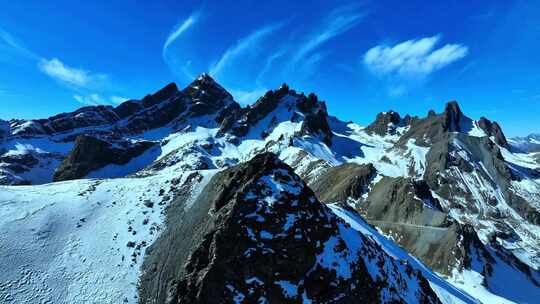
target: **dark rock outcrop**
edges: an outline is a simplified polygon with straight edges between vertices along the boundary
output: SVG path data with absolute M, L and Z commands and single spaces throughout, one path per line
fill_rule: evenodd
M 155 143 L 143 141 L 135 143 L 125 143 L 114 145 L 108 142 L 91 136 L 82 135 L 77 138 L 73 149 L 66 159 L 62 162 L 60 166 L 54 173 L 54 181 L 61 181 L 81 178 L 87 175 L 91 172 L 111 164 L 123 165 L 133 158 L 139 156 L 155 144 Z
M 501 146 L 506 147 L 508 147 L 508 142 L 501 128 L 498 124 L 497 122 L 492 122 L 488 119 L 482 116 L 478 122 L 478 126 L 490 137 L 493 137 L 496 143 Z
M 280 122 L 276 116 L 271 117 L 269 116 L 281 106 L 288 112 L 292 113 L 290 120 L 296 122 L 302 120 L 301 130 L 296 134 L 301 137 L 306 135 L 319 137 L 324 143 L 330 146 L 333 134 L 328 123 L 328 115 L 325 103 L 318 100 L 317 96 L 312 93 L 307 96 L 303 94 L 299 94 L 292 90 L 284 83 L 279 89 L 266 92 L 265 95 L 258 99 L 256 103 L 246 108 L 240 108 L 236 107 L 231 110 L 227 110 L 229 114 L 222 118 L 218 136 L 222 136 L 228 133 L 232 134 L 238 137 L 243 137 L 247 135 L 252 128 L 263 120 L 271 118 L 269 128 L 272 128 L 274 124 Z M 266 130 L 261 134 L 255 134 L 264 138 L 271 130 Z
M 369 221 L 373 221 L 417 225 L 423 226 L 446 227 L 449 225 L 449 218 L 443 210 L 438 200 L 433 197 L 427 183 L 409 178 L 398 177 L 400 178 L 383 177 L 378 183 L 373 186 L 365 202 L 358 205 L 359 210 L 364 214 Z
M 212 114 L 221 112 L 225 107 L 232 103 L 236 104 L 233 100 L 233 96 L 217 83 L 207 74 L 203 74 L 182 91 L 191 100 L 189 110 L 189 116 L 194 117 Z
M 153 94 L 148 95 L 143 98 L 141 102 L 144 108 L 145 107 L 151 107 L 175 96 L 179 93 L 179 91 L 175 83 L 170 83 L 155 93 Z
M 318 202 L 313 193 L 293 171 L 273 154 L 260 154 L 250 161 L 218 173 L 205 188 L 191 209 L 184 209 L 180 214 L 168 212 L 167 216 L 182 220 L 168 221 L 169 226 L 159 239 L 167 239 L 173 243 L 158 242 L 147 251 L 140 288 L 140 303 L 227 303 L 238 301 L 249 303 L 295 303 L 308 300 L 318 303 L 376 303 L 381 302 L 381 293 L 385 294 L 385 301 L 396 303 L 405 303 L 404 294 L 412 295 L 420 303 L 439 303 L 438 299 L 420 273 L 394 261 L 370 240 L 350 228 L 338 218 L 323 204 Z M 385 276 L 375 278 L 369 274 L 373 271 L 385 271 Z M 405 280 L 418 282 L 411 285 L 393 284 Z M 354 244 L 351 248 L 350 238 L 354 238 Z M 183 203 L 177 200 L 172 206 Z M 342 234 L 347 232 L 347 241 Z
M 405 178 L 393 178 L 385 177 L 374 186 L 366 201 L 358 206 L 360 212 L 365 215 L 366 219 L 371 223 L 393 238 L 401 246 L 435 271 L 450 276 L 453 269 L 471 269 L 472 258 L 480 258 L 487 268 L 494 263 L 493 258 L 479 239 L 473 227 L 469 225 L 462 225 L 450 219 L 438 201 L 433 196 L 429 187 L 426 182 Z
M 310 185 L 313 190 L 320 201 L 326 203 L 345 202 L 349 199 L 357 200 L 361 198 L 363 194 L 367 193 L 369 185 L 374 177 L 376 176 L 376 170 L 372 164 L 360 165 L 353 163 L 348 163 L 338 166 L 329 168 L 322 174 L 315 179 Z
M 396 134 L 397 127 L 402 127 L 410 124 L 413 118 L 408 115 L 406 115 L 403 119 L 400 114 L 394 111 L 389 111 L 387 112 L 382 112 L 378 114 L 374 122 L 367 126 L 365 130 L 371 134 L 376 134 L 380 136 L 392 135 Z

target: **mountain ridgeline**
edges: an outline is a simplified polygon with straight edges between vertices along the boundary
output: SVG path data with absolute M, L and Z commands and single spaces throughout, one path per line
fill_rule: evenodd
M 430 110 L 425 117 L 403 115 L 393 111 L 382 112 L 365 128 L 329 115 L 325 103 L 312 93 L 306 95 L 290 89 L 286 84 L 265 94 L 251 105 L 243 107 L 209 75 L 203 74 L 182 90 L 172 83 L 140 100 L 129 100 L 117 106 L 91 106 L 45 119 L 0 121 L 0 211 L 7 212 L 0 223 L 6 232 L 0 239 L 0 265 L 8 270 L 0 277 L 0 299 L 24 304 L 32 294 L 37 299 L 54 302 L 199 303 L 532 303 L 540 294 L 540 162 L 535 137 L 508 139 L 498 123 L 483 117 L 477 120 L 469 118 L 455 101 L 448 102 L 441 114 Z M 96 279 L 95 289 L 83 280 L 76 280 L 81 293 L 69 293 L 79 272 L 94 274 L 114 266 L 119 277 Z M 27 279 L 20 273 L 31 273 L 52 288 L 36 288 L 31 281 L 16 291 L 10 287 Z M 57 265 L 59 257 L 75 266 L 60 272 L 44 269 L 42 265 Z M 54 253 L 49 261 L 37 263 L 36 249 Z M 29 240 L 21 252 L 16 239 Z M 65 222 L 51 220 L 65 213 Z M 21 210 L 11 209 L 19 203 Z

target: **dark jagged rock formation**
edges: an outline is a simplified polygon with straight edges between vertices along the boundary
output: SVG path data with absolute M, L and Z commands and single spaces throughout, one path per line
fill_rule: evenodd
M 155 93 L 147 95 L 141 100 L 129 100 L 119 105 L 115 108 L 111 106 L 88 106 L 69 113 L 64 113 L 45 119 L 27 121 L 23 120 L 14 120 L 10 122 L 13 135 L 22 136 L 50 135 L 74 131 L 77 129 L 102 126 L 110 126 L 113 133 L 127 133 L 132 134 L 163 126 L 176 119 L 214 114 L 218 113 L 226 107 L 234 103 L 232 96 L 209 76 L 207 74 L 203 74 L 189 85 L 186 89 L 179 91 L 175 83 L 170 83 Z
M 190 112 L 190 116 L 194 117 L 216 113 L 220 113 L 225 107 L 231 104 L 237 105 L 233 100 L 233 96 L 211 78 L 208 74 L 202 74 L 182 92 L 187 95 L 191 101 Z
M 300 131 L 300 135 L 314 135 L 321 138 L 322 141 L 328 146 L 332 146 L 332 132 L 327 121 L 328 115 L 327 111 L 325 106 L 317 108 L 311 112 L 305 113 L 305 117 Z
M 131 159 L 140 155 L 153 146 L 155 143 L 142 141 L 135 143 L 129 143 L 125 142 L 114 146 L 108 142 L 91 136 L 81 135 L 76 139 L 74 148 L 66 159 L 62 163 L 54 174 L 54 181 L 62 181 L 81 178 L 93 171 L 104 167 L 110 164 L 115 164 L 119 165 L 126 164 Z
M 392 237 L 399 244 L 435 271 L 450 276 L 453 269 L 471 269 L 472 259 L 480 259 L 488 272 L 495 261 L 478 237 L 473 227 L 469 225 L 463 225 L 451 220 L 444 211 L 438 200 L 434 198 L 429 187 L 426 182 L 405 178 L 393 178 L 385 177 L 374 186 L 366 201 L 358 206 L 360 212 L 365 215 L 367 220 Z
M 411 139 L 415 140 L 418 145 L 428 146 L 440 140 L 442 136 L 450 132 L 462 132 L 466 128 L 465 124 L 469 124 L 473 123 L 470 119 L 464 116 L 457 102 L 453 101 L 446 104 L 444 112 L 440 114 L 436 114 L 432 110 L 425 119 L 415 119 L 411 121 L 411 126 L 407 132 L 399 139 L 399 144 L 404 145 Z
M 386 112 L 382 112 L 378 114 L 374 122 L 369 125 L 366 129 L 366 132 L 376 134 L 380 136 L 392 135 L 396 134 L 397 128 L 409 125 L 412 121 L 414 119 L 407 114 L 403 119 L 397 112 L 391 111 Z
M 176 219 L 160 238 L 170 240 L 168 244 L 159 240 L 149 249 L 140 286 L 140 303 L 228 303 L 236 301 L 248 303 L 295 303 L 305 301 L 317 303 L 380 303 L 384 292 L 384 302 L 403 303 L 412 299 L 420 303 L 439 303 L 438 299 L 420 273 L 405 265 L 393 260 L 374 243 L 349 227 L 332 213 L 324 204 L 318 202 L 313 193 L 293 171 L 273 154 L 260 154 L 247 163 L 236 166 L 217 174 L 206 187 L 191 209 L 167 215 Z M 373 271 L 382 273 L 382 277 L 372 277 Z M 183 203 L 177 200 L 172 206 Z
M 179 91 L 175 83 L 170 83 L 155 93 L 144 97 L 141 102 L 144 107 L 150 107 L 160 103 L 166 100 L 176 96 L 179 92 Z
M 442 115 L 442 127 L 444 131 L 451 132 L 461 132 L 463 129 L 462 123 L 464 116 L 457 102 L 455 101 L 451 101 L 446 104 L 445 109 Z
M 346 202 L 350 198 L 354 200 L 360 199 L 362 195 L 368 192 L 368 187 L 372 180 L 376 175 L 376 171 L 372 164 L 364 165 L 360 165 L 352 163 L 349 163 L 327 169 L 324 173 L 316 178 L 310 185 L 313 190 L 320 201 L 327 203 L 342 202 Z
M 434 111 L 430 111 L 427 117 L 422 119 L 411 119 L 411 127 L 407 133 L 400 139 L 400 143 L 404 144 L 410 139 L 415 139 L 418 144 L 428 146 L 444 138 L 447 133 L 466 133 L 473 128 L 473 121 L 468 117 L 464 115 L 456 101 L 451 101 L 446 104 L 444 112 L 438 115 Z M 492 122 L 483 116 L 477 123 L 479 128 L 483 130 L 488 137 L 493 137 L 495 142 L 499 145 L 504 147 L 508 147 L 508 143 L 506 138 L 500 127 L 496 122 Z
M 439 201 L 433 197 L 429 188 L 425 182 L 401 177 L 397 178 L 383 177 L 381 181 L 374 185 L 369 194 L 365 202 L 361 203 L 358 207 L 368 220 L 393 223 L 397 223 L 426 226 L 444 227 L 449 225 L 448 219 L 447 215 L 443 211 Z
M 508 142 L 501 128 L 498 124 L 497 122 L 492 122 L 488 119 L 482 116 L 478 122 L 478 125 L 489 137 L 493 137 L 495 142 L 496 143 L 501 146 L 506 147 L 508 146 Z
M 228 111 L 230 112 L 227 116 L 223 117 L 218 135 L 222 136 L 228 132 L 238 137 L 243 137 L 247 135 L 252 128 L 264 119 L 270 118 L 277 123 L 279 118 L 275 116 L 271 117 L 269 115 L 280 107 L 284 107 L 288 111 L 294 113 L 290 120 L 295 121 L 302 120 L 302 124 L 299 136 L 309 135 L 319 137 L 326 145 L 331 145 L 331 140 L 333 135 L 328 122 L 328 115 L 325 103 L 318 100 L 317 96 L 311 92 L 307 97 L 303 94 L 299 94 L 292 90 L 285 83 L 277 90 L 269 91 L 254 104 L 246 108 L 235 108 Z M 259 134 L 264 138 L 267 134 L 267 130 L 265 134 Z

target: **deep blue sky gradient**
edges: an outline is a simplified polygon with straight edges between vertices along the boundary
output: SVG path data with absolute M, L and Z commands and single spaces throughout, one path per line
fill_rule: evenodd
M 425 115 L 429 109 L 442 110 L 446 101 L 457 99 L 468 116 L 477 118 L 483 115 L 500 122 L 509 136 L 540 132 L 540 1 L 362 1 L 161 1 L 0 1 L 0 118 L 40 118 L 84 106 L 81 102 L 114 104 L 123 98 L 140 98 L 172 81 L 182 87 L 188 84 L 193 76 L 208 71 L 242 103 L 252 102 L 266 90 L 278 87 L 283 82 L 300 91 L 316 93 L 327 102 L 330 113 L 342 119 L 366 124 L 373 120 L 377 112 L 392 109 L 404 114 Z M 420 39 L 432 37 L 437 41 L 430 52 L 449 45 L 466 52 L 432 69 L 412 74 L 402 73 L 398 63 L 394 63 L 394 70 L 385 73 L 373 68 L 365 59 L 366 52 L 377 46 L 391 48 L 408 41 L 415 47 Z M 70 71 L 84 73 L 85 83 L 69 82 L 44 71 L 43 64 L 55 59 Z M 163 49 L 167 39 L 183 25 L 185 29 Z

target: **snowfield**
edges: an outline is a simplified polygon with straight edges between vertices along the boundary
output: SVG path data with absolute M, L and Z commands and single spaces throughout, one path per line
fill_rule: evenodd
M 36 186 L 0 187 L 0 236 L 0 303 L 136 303 L 139 271 L 146 247 L 154 241 L 163 227 L 163 211 L 173 197 L 171 191 L 174 187 L 171 177 L 158 175 L 141 178 L 125 178 L 102 180 L 80 180 Z M 207 171 L 202 182 L 193 186 L 193 197 L 197 195 L 214 171 Z M 176 183 L 182 183 L 188 172 L 177 177 Z

